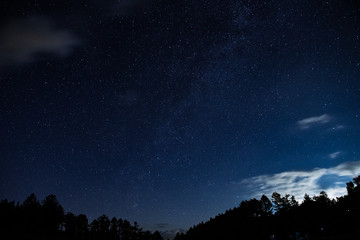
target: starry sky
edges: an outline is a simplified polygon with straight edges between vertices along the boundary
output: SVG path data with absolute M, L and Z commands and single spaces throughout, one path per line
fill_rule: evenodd
M 345 183 L 360 174 L 360 9 L 358 1 L 326 0 L 272 1 L 248 0 L 117 0 L 62 0 L 1 0 L 0 6 L 0 197 L 22 202 L 32 191 L 41 199 L 50 194 L 55 194 L 65 210 L 76 214 L 85 213 L 91 220 L 103 214 L 137 221 L 144 229 L 166 231 L 187 228 L 236 206 L 243 200 L 275 192 L 294 194 L 300 201 L 306 191 L 311 196 L 325 189 L 332 198 L 346 194 Z

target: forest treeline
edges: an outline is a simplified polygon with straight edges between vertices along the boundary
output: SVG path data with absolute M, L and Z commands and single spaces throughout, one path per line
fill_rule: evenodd
M 276 239 L 280 240 L 285 239 L 337 239 L 341 240 L 350 239 L 360 239 L 360 175 L 346 185 L 347 191 L 347 195 L 334 199 L 330 199 L 326 192 L 322 191 L 318 196 L 311 197 L 305 193 L 302 203 L 297 202 L 294 196 L 287 195 L 283 196 L 276 192 L 273 193 L 270 199 L 264 195 L 258 200 L 254 199 L 243 201 L 240 205 L 217 216 L 204 223 L 203 222 L 191 228 L 184 234 L 177 234 L 174 240 L 220 240 L 224 239 L 228 240 L 255 239 Z
M 143 231 L 135 221 L 133 224 L 126 220 L 114 218 L 110 219 L 105 214 L 90 222 L 85 214 L 76 215 L 70 212 L 64 214 L 64 209 L 59 203 L 55 195 L 49 195 L 40 203 L 36 198 L 35 194 L 31 194 L 22 204 L 6 200 L 2 200 L 0 204 L 0 227 L 1 236 L 7 236 L 7 239 L 26 239 L 47 240 L 51 239 L 62 240 L 137 240 L 162 240 L 160 233 L 156 230 L 153 234 L 149 231 Z
M 288 195 L 282 196 L 274 191 L 270 199 L 264 195 L 259 199 L 253 199 L 242 201 L 239 206 L 229 210 L 204 223 L 203 222 L 191 228 L 185 233 L 177 234 L 174 240 L 200 240 L 271 239 L 360 239 L 360 175 L 347 184 L 347 195 L 331 200 L 324 191 L 317 196 L 311 197 L 305 193 L 304 200 L 300 203 L 292 196 Z M 33 239 L 40 240 L 44 239 L 67 240 L 163 240 L 158 230 L 153 233 L 142 230 L 136 222 L 132 224 L 126 220 L 114 218 L 110 219 L 105 214 L 90 222 L 85 214 L 76 215 L 70 212 L 65 214 L 55 195 L 49 195 L 41 202 L 36 198 L 35 194 L 31 194 L 22 204 L 4 199 L 0 203 L 0 226 L 1 236 L 8 236 L 8 239 Z

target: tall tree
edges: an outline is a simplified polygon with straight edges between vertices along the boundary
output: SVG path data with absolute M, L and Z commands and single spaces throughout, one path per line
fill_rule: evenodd
M 38 234 L 41 232 L 42 228 L 42 222 L 41 205 L 34 193 L 33 193 L 28 196 L 20 206 L 20 221 L 21 229 L 18 230 L 24 235 L 28 234 L 33 235 Z
M 268 216 L 272 215 L 272 210 L 273 206 L 271 202 L 267 196 L 266 195 L 262 195 L 261 200 L 260 198 L 261 206 L 262 216 Z
M 64 212 L 63 208 L 59 203 L 55 195 L 51 194 L 52 195 L 49 195 L 43 200 L 42 209 L 44 220 L 43 218 L 45 228 L 49 234 L 55 234 L 60 228 L 60 226 L 64 219 Z

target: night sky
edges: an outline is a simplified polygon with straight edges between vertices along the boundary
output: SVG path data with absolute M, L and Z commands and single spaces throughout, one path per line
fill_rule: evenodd
M 96 0 L 29 0 L 25 1 L 1 0 L 0 8 L 0 199 L 22 201 L 33 191 L 40 200 L 54 193 L 66 211 L 86 214 L 91 220 L 103 214 L 136 221 L 147 230 L 185 229 L 238 205 L 241 201 L 273 192 L 294 194 L 300 201 L 305 192 L 312 196 L 325 189 L 331 198 L 346 194 L 345 183 L 360 174 L 360 7 L 358 1 L 328 0 L 269 1 L 251 0 L 117 0 L 100 1 Z

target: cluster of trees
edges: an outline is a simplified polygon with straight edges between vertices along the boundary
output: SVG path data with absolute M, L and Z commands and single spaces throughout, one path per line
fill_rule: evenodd
M 359 239 L 360 233 L 360 227 L 359 223 L 360 215 L 360 175 L 347 184 L 347 195 L 331 200 L 323 190 L 318 196 L 311 197 L 306 194 L 301 204 L 297 202 L 293 196 L 288 195 L 282 196 L 279 193 L 273 192 L 271 200 L 263 194 L 260 200 L 254 199 L 244 201 L 237 207 L 215 217 L 204 223 L 203 222 L 191 228 L 184 234 L 177 234 L 174 240 L 190 240 L 205 239 L 209 240 L 228 239 L 321 239 Z
M 86 215 L 82 214 L 76 215 L 70 212 L 65 214 L 63 208 L 57 200 L 55 195 L 49 195 L 40 203 L 33 193 L 21 204 L 13 201 L 3 200 L 0 203 L 0 230 L 2 235 L 11 237 L 11 239 L 54 239 L 63 240 L 67 239 L 78 240 L 152 240 L 162 240 L 161 234 L 157 231 L 153 233 L 147 231 L 143 231 L 136 222 L 133 224 L 126 220 L 113 218 L 110 220 L 108 216 L 103 215 L 94 220 L 90 224 Z
M 239 206 L 229 210 L 204 223 L 203 222 L 191 228 L 185 233 L 175 235 L 175 240 L 184 240 L 255 239 L 358 239 L 360 235 L 359 221 L 360 217 L 360 175 L 347 184 L 347 195 L 331 200 L 323 190 L 318 196 L 310 197 L 306 193 L 302 202 L 297 202 L 294 196 L 287 195 L 283 196 L 276 192 L 272 194 L 271 200 L 264 195 L 259 200 L 255 199 L 243 201 Z M 103 215 L 89 223 L 88 218 L 84 214 L 76 215 L 70 212 L 65 214 L 63 208 L 57 200 L 55 195 L 49 195 L 40 203 L 33 193 L 21 204 L 4 200 L 0 201 L 0 230 L 3 236 L 11 236 L 11 239 L 54 239 L 63 240 L 67 239 L 78 240 L 162 240 L 160 233 L 156 232 L 143 231 L 136 222 L 132 224 L 126 220 L 113 218 Z

